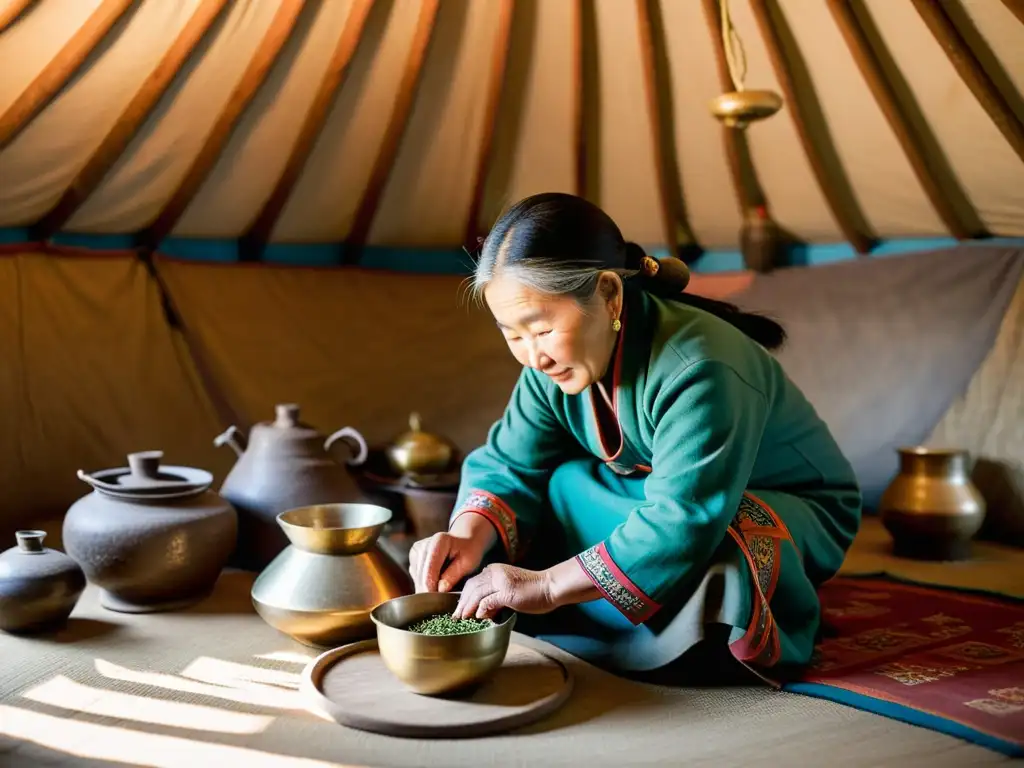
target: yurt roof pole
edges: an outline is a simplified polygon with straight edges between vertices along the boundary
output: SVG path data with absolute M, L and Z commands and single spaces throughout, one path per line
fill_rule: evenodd
M 888 58 L 877 34 L 868 29 L 869 17 L 859 0 L 825 0 L 864 79 L 902 148 L 932 205 L 951 234 L 961 240 L 989 236 L 978 215 L 945 159 L 923 118 L 917 114 L 912 122 L 910 115 L 918 111 L 908 88 L 898 95 L 893 83 L 889 81 L 885 70 L 896 71 L 894 66 L 883 66 L 883 57 Z
M 479 219 L 487 183 L 487 177 L 493 158 L 495 133 L 512 40 L 512 26 L 515 4 L 515 0 L 500 0 L 499 19 L 494 41 L 490 72 L 484 110 L 484 122 L 481 143 L 472 183 L 472 196 L 467 217 L 464 239 L 464 245 L 471 250 L 475 249 L 476 240 L 480 232 Z
M 954 20 L 950 17 L 943 3 L 938 3 L 933 0 L 912 0 L 915 7 L 962 80 L 1019 157 L 1024 161 L 1024 122 L 1015 114 L 964 39 Z M 1021 18 L 1024 22 L 1024 2 L 1020 2 Z
M 1024 24 L 1024 0 L 1003 0 L 1004 5 Z
M 868 253 L 878 240 L 865 217 L 844 169 L 804 64 L 776 0 L 751 0 L 751 6 L 800 141 L 819 186 L 834 217 L 845 237 L 858 253 Z
M 7 146 L 29 123 L 66 85 L 115 25 L 125 14 L 133 4 L 135 0 L 104 0 L 39 74 L 0 117 L 0 150 Z
M 575 12 L 573 18 L 573 29 L 574 93 L 576 97 L 574 102 L 575 174 L 576 194 L 599 205 L 599 186 L 600 133 L 599 104 L 599 75 L 597 45 L 596 12 L 592 0 L 575 0 Z
M 257 50 L 231 94 L 224 109 L 179 186 L 151 225 L 137 235 L 138 245 L 154 251 L 163 239 L 171 233 L 216 162 L 239 120 L 266 78 L 295 26 L 304 5 L 304 0 L 280 0 L 280 6 Z
M 21 14 L 27 10 L 36 0 L 8 0 L 8 4 L 4 9 L 0 10 L 0 33 L 17 20 Z
M 429 44 L 435 24 L 440 0 L 421 0 L 419 16 L 410 47 L 410 51 L 394 103 L 388 125 L 358 207 L 345 245 L 343 262 L 348 264 L 355 263 L 358 259 L 369 235 L 378 206 L 394 164 L 411 112 Z
M 675 143 L 674 117 L 669 96 L 672 92 L 667 65 L 666 44 L 659 3 L 655 0 L 636 0 L 642 69 L 648 105 L 648 116 L 655 156 L 655 170 L 659 187 L 666 246 L 678 257 L 690 262 L 702 252 L 689 222 L 681 184 L 681 177 Z
M 752 209 L 761 208 L 767 210 L 768 206 L 766 197 L 758 179 L 750 154 L 746 136 L 744 131 L 723 124 L 722 133 L 725 151 L 739 210 L 742 216 Z M 728 54 L 723 41 L 723 30 L 719 0 L 703 0 L 703 9 L 712 39 L 720 85 L 723 91 L 733 91 L 736 86 L 732 73 Z
M 240 239 L 240 257 L 246 261 L 258 260 L 271 237 L 277 222 L 310 156 L 348 72 L 349 67 L 362 39 L 366 24 L 375 0 L 353 0 L 332 56 L 279 179 L 270 195 L 248 229 Z
M 59 231 L 98 186 L 126 149 L 166 92 L 185 63 L 195 51 L 227 7 L 227 0 L 205 0 L 194 12 L 159 62 L 143 83 L 113 126 L 53 208 L 30 229 L 33 240 L 46 241 Z

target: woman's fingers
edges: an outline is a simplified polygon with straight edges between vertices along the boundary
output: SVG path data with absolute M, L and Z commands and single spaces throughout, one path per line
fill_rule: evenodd
M 459 602 L 453 614 L 455 618 L 460 619 L 474 617 L 480 600 L 490 592 L 490 588 L 487 570 L 468 580 L 461 594 Z
M 468 573 L 476 564 L 471 563 L 464 552 L 458 551 L 439 575 L 438 586 L 438 591 L 443 592 L 447 592 L 454 588 Z
M 432 537 L 424 558 L 424 565 L 422 569 L 421 579 L 425 591 L 436 591 L 439 578 L 443 565 L 451 550 L 451 537 L 445 533 L 439 533 Z
M 492 592 L 483 597 L 479 602 L 475 614 L 475 618 L 482 619 L 493 619 L 496 614 L 504 607 L 504 602 L 501 598 L 502 596 L 497 592 Z
M 424 540 L 419 540 L 410 548 L 409 557 L 409 573 L 413 580 L 415 588 L 417 592 L 423 591 L 423 587 L 420 576 L 423 565 L 423 553 L 425 542 Z

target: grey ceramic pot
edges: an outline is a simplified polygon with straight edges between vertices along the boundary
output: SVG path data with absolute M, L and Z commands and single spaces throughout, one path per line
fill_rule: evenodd
M 325 437 L 319 431 L 301 420 L 299 406 L 294 404 L 277 404 L 275 420 L 254 425 L 247 440 L 234 425 L 215 439 L 215 445 L 229 445 L 239 457 L 225 478 L 219 492 L 239 511 L 239 538 L 232 565 L 248 570 L 261 571 L 290 544 L 277 523 L 277 516 L 290 509 L 311 505 L 361 501 L 363 495 L 348 468 L 364 464 L 368 456 L 367 443 L 354 427 L 344 427 Z M 348 448 L 348 455 L 343 462 L 335 458 L 332 447 L 339 442 Z
M 235 545 L 237 534 L 237 513 L 230 503 L 209 489 L 213 479 L 207 471 L 186 467 L 161 465 L 162 452 L 154 451 L 129 454 L 127 467 L 87 474 L 80 471 L 78 476 L 95 489 L 71 506 L 64 520 L 63 536 L 67 551 L 82 567 L 89 581 L 101 587 L 100 602 L 107 609 L 127 613 L 144 613 L 182 609 L 204 599 L 212 590 Z
M 86 579 L 82 569 L 67 554 L 42 546 L 47 533 L 37 530 L 16 531 L 17 546 L 0 553 L 0 630 L 16 634 L 27 634 L 58 629 L 66 623 L 86 586 Z

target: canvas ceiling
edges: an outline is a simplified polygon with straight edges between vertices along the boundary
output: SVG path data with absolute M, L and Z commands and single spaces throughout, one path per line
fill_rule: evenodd
M 0 35 L 0 227 L 31 227 L 51 212 L 73 184 L 81 191 L 59 226 L 62 231 L 100 234 L 140 232 L 164 215 L 176 237 L 237 238 L 247 233 L 276 188 L 287 192 L 267 238 L 276 242 L 337 242 L 365 224 L 367 243 L 411 247 L 460 245 L 474 206 L 483 227 L 512 199 L 546 189 L 589 193 L 619 222 L 628 237 L 652 245 L 667 239 L 660 184 L 677 185 L 685 203 L 676 214 L 705 248 L 730 248 L 737 244 L 741 216 L 721 129 L 706 106 L 723 89 L 707 4 L 698 0 L 492 0 L 441 0 L 431 27 L 432 0 L 231 0 L 37 0 L 8 0 L 9 11 L 26 5 Z M 748 87 L 784 90 L 756 9 L 769 9 L 801 102 L 818 146 L 832 157 L 830 178 L 847 180 L 849 215 L 880 239 L 951 234 L 859 67 L 832 9 L 826 0 L 731 1 L 729 7 L 746 54 Z M 909 121 L 916 141 L 952 206 L 987 234 L 1024 237 L 1024 161 L 953 65 L 912 0 L 866 0 L 852 3 Z M 819 243 L 846 239 L 800 138 L 791 103 L 780 114 L 747 132 L 753 167 L 778 222 L 801 239 Z M 940 3 L 986 71 L 1013 123 L 1024 137 L 1024 11 L 1015 0 L 961 0 Z M 289 164 L 344 34 L 369 6 L 348 67 L 329 99 L 304 163 Z M 652 29 L 664 51 L 668 91 L 650 105 L 643 34 Z M 658 181 L 665 164 L 651 127 L 661 120 L 676 158 L 669 182 Z M 577 159 L 581 134 L 587 136 L 587 190 L 581 190 Z M 78 50 L 83 62 L 66 83 L 55 82 Z M 496 53 L 509 52 L 504 78 L 494 79 Z M 82 35 L 109 26 L 83 54 Z M 426 44 L 422 70 L 412 65 L 422 44 Z M 166 216 L 169 204 L 182 206 L 179 216 Z M 154 82 L 167 86 L 154 99 Z M 360 207 L 371 218 L 358 225 Z M 390 139 L 396 151 L 380 153 Z

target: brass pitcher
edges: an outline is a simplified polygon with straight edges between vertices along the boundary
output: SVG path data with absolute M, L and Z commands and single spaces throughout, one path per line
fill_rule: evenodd
M 968 454 L 965 450 L 919 447 L 899 448 L 900 470 L 882 495 L 879 510 L 882 522 L 894 540 L 894 554 L 903 557 L 932 560 L 963 560 L 970 556 L 971 541 L 982 526 L 986 510 L 985 500 L 970 479 Z
M 376 633 L 369 614 L 378 604 L 414 592 L 414 586 L 410 577 L 395 561 L 379 549 L 378 539 L 391 516 L 389 509 L 370 504 L 344 503 L 307 506 L 286 511 L 276 518 L 290 543 L 255 580 L 250 596 L 257 612 L 268 624 L 307 646 L 330 647 L 373 637 Z

